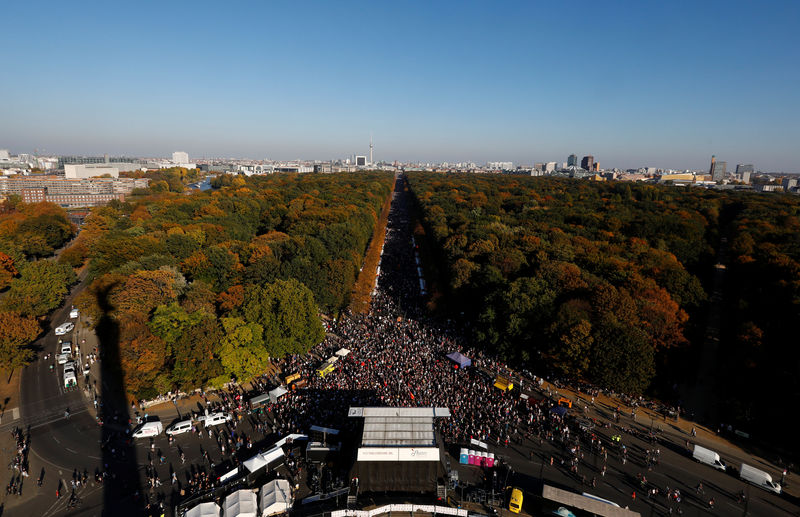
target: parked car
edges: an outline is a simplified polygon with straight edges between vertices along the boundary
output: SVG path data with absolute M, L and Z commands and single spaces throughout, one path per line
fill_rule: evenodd
M 771 475 L 764 471 L 743 463 L 740 469 L 740 478 L 745 481 L 749 482 L 763 489 L 779 494 L 781 493 L 782 487 L 777 483 L 773 481 Z
M 205 427 L 213 426 L 225 423 L 232 420 L 232 416 L 228 413 L 222 412 L 215 412 L 207 415 L 200 416 L 197 420 L 204 423 Z
M 134 438 L 141 438 L 157 436 L 159 434 L 163 431 L 163 426 L 160 420 L 155 419 L 155 420 L 146 421 L 139 426 L 133 431 L 132 436 Z
M 79 310 L 73 306 L 70 311 L 69 316 L 71 319 L 75 319 L 79 317 Z
M 697 461 L 705 464 L 722 471 L 726 470 L 726 465 L 721 460 L 719 454 L 712 450 L 703 447 L 699 445 L 694 445 L 693 458 Z
M 69 354 L 65 354 L 61 353 L 63 354 L 59 354 L 56 356 L 58 364 L 64 365 L 69 359 L 70 358 Z
M 166 434 L 171 435 L 175 435 L 184 433 L 190 431 L 192 427 L 192 420 L 184 420 L 175 423 L 169 426 L 166 430 Z
M 68 322 L 64 323 L 55 329 L 55 334 L 58 335 L 64 335 L 73 330 L 75 325 L 71 322 Z

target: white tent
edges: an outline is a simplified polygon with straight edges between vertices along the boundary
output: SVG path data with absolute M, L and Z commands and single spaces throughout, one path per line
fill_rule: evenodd
M 216 503 L 212 502 L 206 502 L 198 505 L 186 512 L 185 517 L 220 517 L 221 513 L 221 509 Z
M 283 450 L 279 445 L 266 452 L 258 454 L 244 461 L 243 464 L 251 474 L 252 473 L 271 464 L 273 468 L 276 466 L 281 464 L 285 454 Z
M 270 401 L 275 402 L 288 392 L 288 391 L 285 387 L 279 386 L 269 392 Z
M 338 350 L 335 355 L 336 355 L 343 358 L 350 354 L 350 350 L 346 349 L 347 348 L 342 348 Z
M 291 508 L 292 504 L 290 483 L 284 479 L 276 479 L 262 486 L 261 491 L 261 517 L 265 517 L 286 512 Z
M 254 456 L 243 462 L 244 467 L 251 473 L 256 471 L 266 466 L 267 464 L 261 453 Z
M 258 517 L 257 499 L 256 495 L 253 491 L 241 489 L 227 496 L 224 501 L 224 517 Z

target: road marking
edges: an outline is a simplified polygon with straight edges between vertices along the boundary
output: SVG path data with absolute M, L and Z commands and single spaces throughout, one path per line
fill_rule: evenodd
M 60 444 L 60 441 L 54 436 L 52 436 L 52 439 L 58 443 Z
M 74 454 L 77 454 L 77 452 L 69 448 L 65 447 L 65 451 L 66 450 Z

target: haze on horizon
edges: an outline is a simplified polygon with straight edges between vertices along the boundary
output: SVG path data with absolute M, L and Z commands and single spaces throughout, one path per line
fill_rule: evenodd
M 19 152 L 164 156 L 180 149 L 194 157 L 237 157 L 281 159 L 327 159 L 367 153 L 370 132 L 374 134 L 376 161 L 565 162 L 568 154 L 593 154 L 603 167 L 706 168 L 713 153 L 732 170 L 737 163 L 752 163 L 759 170 L 797 172 L 800 106 L 800 48 L 795 39 L 800 3 L 780 0 L 763 4 L 742 1 L 602 3 L 579 1 L 563 4 L 520 2 L 448 2 L 240 3 L 228 5 L 206 2 L 126 3 L 13 2 L 4 8 L 4 30 L 0 35 L 7 78 L 0 83 L 0 147 Z

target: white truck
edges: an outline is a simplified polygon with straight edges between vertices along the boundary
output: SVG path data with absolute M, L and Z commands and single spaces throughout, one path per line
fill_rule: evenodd
M 773 482 L 771 476 L 766 472 L 751 466 L 743 463 L 740 470 L 740 478 L 745 481 L 749 482 L 764 489 L 780 495 L 782 488 L 778 483 Z
M 69 362 L 64 365 L 64 387 L 67 388 L 77 386 L 77 380 L 75 370 L 75 366 L 74 362 Z
M 157 436 L 163 432 L 163 425 L 159 419 L 155 418 L 144 422 L 135 429 L 132 434 L 133 438 L 143 438 Z
M 693 458 L 697 461 L 713 467 L 719 470 L 726 471 L 726 466 L 720 459 L 719 454 L 714 451 L 695 444 L 693 452 Z

